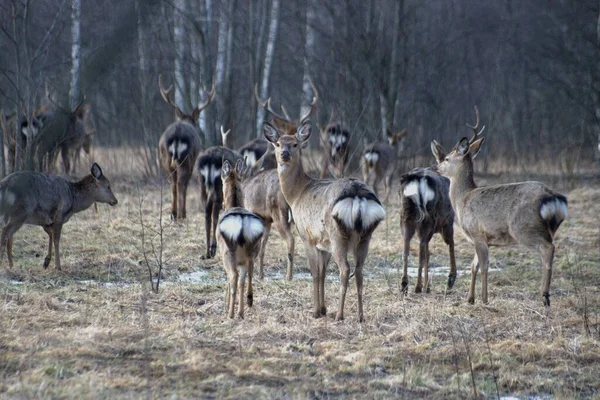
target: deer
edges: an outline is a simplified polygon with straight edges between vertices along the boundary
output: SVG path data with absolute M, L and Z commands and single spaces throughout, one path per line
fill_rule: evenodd
M 345 168 L 348 162 L 349 152 L 350 132 L 339 123 L 329 123 L 321 132 L 321 140 L 324 151 L 324 155 L 320 175 L 320 179 L 324 178 L 329 170 L 329 165 L 333 166 L 333 177 L 338 178 L 343 177 Z
M 269 152 L 268 156 L 263 161 L 261 168 L 265 170 L 270 169 L 276 169 L 276 161 L 273 153 L 268 151 L 272 149 L 272 147 L 264 138 L 256 138 L 246 143 L 237 150 L 241 155 L 245 161 L 247 167 L 253 167 L 259 159 Z
M 290 206 L 298 233 L 305 245 L 313 281 L 313 317 L 318 318 L 326 315 L 325 296 L 324 292 L 326 269 L 332 255 L 340 271 L 340 300 L 335 319 L 339 321 L 344 319 L 344 306 L 350 273 L 350 267 L 347 256 L 350 251 L 354 254 L 355 264 L 355 275 L 358 297 L 358 318 L 360 322 L 364 321 L 362 296 L 363 292 L 363 274 L 362 269 L 367 256 L 371 236 L 378 225 L 385 217 L 385 211 L 378 198 L 363 181 L 351 178 L 332 180 L 312 179 L 304 170 L 300 156 L 300 148 L 310 138 L 312 127 L 311 120 L 302 118 L 295 136 L 286 135 L 268 122 L 263 125 L 263 133 L 266 139 L 275 145 L 275 153 L 278 165 L 277 170 L 283 195 Z
M 171 85 L 167 90 L 163 87 L 161 74 L 159 77 L 159 88 L 162 99 L 175 110 L 177 120 L 166 128 L 159 141 L 159 151 L 161 163 L 168 175 L 171 185 L 172 196 L 171 217 L 174 221 L 186 219 L 186 208 L 187 188 L 192 175 L 196 160 L 201 150 L 200 131 L 198 124 L 200 113 L 211 103 L 215 96 L 215 83 L 214 78 L 211 90 L 207 92 L 203 87 L 206 98 L 204 102 L 200 104 L 189 114 L 185 114 L 173 101 L 170 95 L 174 85 Z
M 200 184 L 200 190 L 201 204 L 204 205 L 205 228 L 206 236 L 206 251 L 204 258 L 209 259 L 215 256 L 217 248 L 217 239 L 216 232 L 219 215 L 223 205 L 223 183 L 221 179 L 221 172 L 224 160 L 233 165 L 242 158 L 237 152 L 222 146 L 214 146 L 207 149 L 199 155 L 196 163 Z
M 244 196 L 240 181 L 243 168 L 243 161 L 238 159 L 233 170 L 228 160 L 224 160 L 220 173 L 223 186 L 223 197 L 225 210 L 218 223 L 218 238 L 221 257 L 228 279 L 226 293 L 228 318 L 234 318 L 234 313 L 236 298 L 236 290 L 239 297 L 237 318 L 243 319 L 244 311 L 244 295 L 246 275 L 248 276 L 248 284 L 247 303 L 250 308 L 253 304 L 253 289 L 252 284 L 254 261 L 258 253 L 262 236 L 264 232 L 264 226 L 261 218 L 244 207 Z
M 436 168 L 443 175 L 450 179 L 450 199 L 459 225 L 468 241 L 474 245 L 476 254 L 471 264 L 471 276 L 469 293 L 467 299 L 470 304 L 475 304 L 475 293 L 476 277 L 481 266 L 481 297 L 484 304 L 488 304 L 488 281 L 489 247 L 519 244 L 532 251 L 537 251 L 540 255 L 542 263 L 542 276 L 540 291 L 545 306 L 550 307 L 550 287 L 555 246 L 553 240 L 558 229 L 567 216 L 568 201 L 566 197 L 550 189 L 542 183 L 533 181 L 478 187 L 473 179 L 474 171 L 473 161 L 480 151 L 486 138 L 480 136 L 486 126 L 479 129 L 479 111 L 475 106 L 476 120 L 475 126 L 467 124 L 474 132 L 471 139 L 463 136 L 448 154 L 437 141 L 432 142 L 433 151 L 438 163 Z
M 0 237 L 0 263 L 3 259 L 6 250 L 9 268 L 13 268 L 13 235 L 25 224 L 42 226 L 49 238 L 48 251 L 43 263 L 44 270 L 50 265 L 54 246 L 55 269 L 61 270 L 60 253 L 60 243 L 62 227 L 74 214 L 85 210 L 97 202 L 115 206 L 118 202 L 112 191 L 109 180 L 105 177 L 99 165 L 94 163 L 91 168 L 91 174 L 76 182 L 71 182 L 59 176 L 37 172 L 23 171 L 15 172 L 9 175 L 0 182 L 0 214 L 4 223 Z
M 380 142 L 373 143 L 365 147 L 362 157 L 363 159 L 362 170 L 363 180 L 373 188 L 376 194 L 378 193 L 377 187 L 382 180 L 384 185 L 384 194 L 385 198 L 384 202 L 387 203 L 392 184 L 392 180 L 398 166 L 399 157 L 402 150 L 402 145 L 403 138 L 407 136 L 407 128 L 400 132 L 393 134 L 389 128 L 386 132 L 388 143 Z
M 408 289 L 408 262 L 411 238 L 417 233 L 420 241 L 419 262 L 417 281 L 415 292 L 420 294 L 423 289 L 422 272 L 424 271 L 425 292 L 430 293 L 428 269 L 429 269 L 429 242 L 435 233 L 439 233 L 449 248 L 450 268 L 447 284 L 448 290 L 453 287 L 457 275 L 454 248 L 454 213 L 449 196 L 450 180 L 438 174 L 431 168 L 416 168 L 400 177 L 400 221 L 404 243 L 402 290 L 405 295 Z

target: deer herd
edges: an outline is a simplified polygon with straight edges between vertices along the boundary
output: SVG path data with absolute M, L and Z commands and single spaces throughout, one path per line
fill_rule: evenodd
M 305 114 L 295 121 L 281 105 L 281 112 L 274 111 L 270 99 L 262 100 L 254 90 L 257 102 L 272 119 L 263 125 L 261 138 L 252 140 L 236 150 L 231 148 L 230 131 L 221 130 L 223 145 L 203 148 L 199 126 L 200 113 L 215 99 L 215 85 L 208 91 L 204 89 L 205 101 L 187 114 L 171 100 L 172 85 L 166 90 L 159 75 L 159 95 L 175 110 L 176 120 L 166 128 L 159 141 L 160 161 L 170 181 L 172 191 L 171 218 L 176 221 L 186 219 L 187 188 L 195 171 L 200 184 L 200 196 L 205 219 L 206 259 L 215 257 L 218 248 L 227 277 L 227 315 L 233 319 L 237 303 L 237 316 L 243 319 L 244 303 L 252 307 L 254 264 L 258 261 L 258 278 L 263 280 L 266 245 L 273 225 L 285 242 L 287 249 L 287 280 L 292 280 L 295 247 L 294 226 L 304 245 L 312 278 L 313 314 L 315 318 L 326 316 L 325 279 L 329 262 L 332 258 L 339 270 L 339 299 L 335 319 L 344 320 L 344 306 L 351 275 L 356 281 L 358 321 L 363 322 L 363 270 L 373 232 L 386 217 L 384 205 L 388 203 L 407 130 L 396 133 L 387 130 L 386 142 L 365 143 L 361 159 L 363 181 L 345 176 L 351 152 L 352 133 L 339 122 L 330 121 L 318 134 L 324 153 L 319 179 L 312 177 L 304 167 L 303 155 L 314 129 L 310 118 L 318 100 L 317 90 L 311 82 L 314 97 Z M 410 241 L 416 232 L 419 239 L 418 273 L 415 292 L 429 292 L 429 241 L 438 232 L 448 246 L 450 267 L 446 288 L 453 288 L 457 275 L 454 247 L 454 226 L 455 222 L 474 248 L 468 302 L 474 304 L 476 276 L 481 268 L 481 301 L 488 303 L 489 246 L 518 244 L 540 253 L 542 264 L 541 293 L 544 305 L 549 306 L 555 232 L 567 216 L 567 199 L 537 181 L 478 187 L 474 180 L 474 161 L 485 141 L 478 110 L 475 106 L 476 124 L 468 125 L 473 132 L 472 138 L 463 137 L 448 153 L 435 139 L 430 146 L 437 163 L 431 167 L 416 168 L 398 177 L 400 222 L 403 239 L 403 256 L 402 292 L 407 293 Z M 4 223 L 0 237 L 0 261 L 7 252 L 9 268 L 13 266 L 12 247 L 14 234 L 24 224 L 40 225 L 49 236 L 48 253 L 42 266 L 49 267 L 54 249 L 55 267 L 60 270 L 59 246 L 62 226 L 73 214 L 84 210 L 97 202 L 117 205 L 117 200 L 99 165 L 94 163 L 88 176 L 77 182 L 71 182 L 59 176 L 37 172 L 14 172 L 0 182 L 0 212 Z M 82 128 L 88 106 L 80 105 L 75 110 L 37 111 L 32 119 L 18 122 L 2 115 L 2 132 L 19 132 L 22 143 L 36 139 L 37 132 L 58 118 L 67 118 L 70 142 L 58 141 L 65 172 L 70 173 L 70 152 L 89 149 L 89 133 Z M 14 161 L 16 143 L 14 137 L 6 141 L 10 160 Z M 42 148 L 49 164 L 55 161 L 49 144 Z M 379 197 L 379 183 L 383 183 L 383 203 Z M 329 172 L 334 179 L 324 179 Z M 348 260 L 352 255 L 354 268 Z

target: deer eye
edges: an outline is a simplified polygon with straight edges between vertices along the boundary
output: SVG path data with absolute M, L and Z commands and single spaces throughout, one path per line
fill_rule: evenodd
M 294 143 L 293 146 L 294 148 L 297 147 L 297 143 Z
M 280 146 L 279 142 L 276 142 L 275 145 L 276 147 L 280 147 Z

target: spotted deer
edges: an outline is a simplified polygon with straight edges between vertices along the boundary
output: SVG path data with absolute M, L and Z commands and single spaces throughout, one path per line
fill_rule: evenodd
M 567 216 L 567 197 L 553 191 L 540 182 L 526 182 L 478 187 L 473 178 L 474 171 L 473 160 L 478 154 L 486 138 L 480 136 L 484 128 L 479 129 L 479 114 L 476 107 L 477 122 L 474 126 L 468 125 L 475 133 L 471 139 L 463 137 L 447 155 L 439 143 L 432 141 L 432 147 L 438 163 L 437 168 L 439 172 L 450 179 L 450 198 L 458 223 L 469 242 L 474 244 L 476 253 L 471 265 L 471 278 L 468 302 L 474 305 L 476 277 L 481 266 L 482 290 L 481 294 L 483 303 L 488 303 L 488 281 L 489 247 L 520 244 L 531 250 L 539 252 L 542 262 L 542 278 L 540 290 L 545 306 L 550 306 L 550 286 L 554 253 L 553 239 L 558 228 Z
M 386 135 L 388 143 L 380 142 L 374 143 L 366 146 L 363 152 L 363 159 L 362 168 L 363 180 L 373 188 L 376 194 L 378 193 L 377 186 L 383 180 L 385 201 L 387 204 L 392 183 L 393 176 L 396 171 L 401 151 L 403 138 L 407 135 L 407 128 L 398 133 L 394 134 L 388 129 Z
M 373 231 L 385 217 L 385 211 L 376 195 L 361 181 L 350 178 L 334 180 L 319 180 L 311 178 L 304 170 L 300 157 L 300 147 L 310 138 L 312 126 L 310 120 L 305 120 L 298 128 L 295 136 L 285 135 L 268 122 L 264 124 L 263 133 L 268 141 L 275 145 L 275 152 L 278 165 L 277 169 L 282 192 L 291 209 L 298 233 L 305 245 L 313 280 L 313 314 L 315 318 L 326 315 L 325 297 L 324 293 L 326 269 L 332 255 L 340 271 L 340 300 L 336 320 L 344 319 L 344 306 L 350 273 L 350 266 L 348 262 L 348 253 L 352 251 L 355 261 L 355 275 L 358 297 L 358 320 L 364 321 L 362 296 L 363 292 L 363 274 L 362 269 L 368 253 L 369 244 Z
M 177 120 L 166 128 L 159 141 L 159 151 L 162 167 L 167 172 L 171 185 L 172 196 L 171 217 L 175 220 L 186 219 L 186 205 L 187 189 L 197 157 L 201 150 L 200 131 L 198 125 L 198 119 L 202 110 L 206 108 L 215 97 L 215 84 L 213 79 L 213 86 L 209 92 L 203 89 L 206 94 L 206 100 L 195 108 L 191 114 L 185 114 L 173 101 L 170 96 L 173 86 L 171 85 L 168 89 L 164 89 L 161 76 L 159 74 L 159 88 L 162 99 L 175 110 Z
M 13 268 L 13 258 L 12 254 L 13 236 L 24 224 L 42 226 L 49 238 L 48 251 L 42 267 L 47 268 L 51 261 L 54 245 L 56 269 L 61 270 L 59 249 L 62 227 L 74 214 L 85 210 L 96 202 L 105 203 L 114 207 L 118 202 L 111 189 L 109 181 L 103 174 L 99 164 L 93 163 L 90 174 L 77 182 L 71 182 L 59 176 L 35 172 L 23 171 L 12 173 L 0 182 L 0 214 L 4 223 L 0 238 L 0 262 L 7 251 L 9 268 Z
M 254 260 L 258 254 L 261 238 L 264 232 L 263 222 L 261 218 L 244 207 L 244 196 L 240 182 L 243 162 L 238 158 L 234 170 L 228 160 L 224 160 L 220 174 L 223 185 L 223 195 L 225 211 L 218 222 L 218 239 L 223 265 L 228 277 L 227 294 L 227 311 L 229 318 L 233 318 L 237 293 L 238 297 L 238 317 L 243 319 L 244 309 L 244 297 L 246 274 L 248 278 L 248 286 L 247 303 L 250 308 L 253 304 L 253 289 L 252 284 Z
M 429 294 L 429 242 L 435 233 L 439 233 L 449 247 L 450 269 L 447 284 L 448 290 L 453 287 L 456 277 L 456 267 L 454 249 L 454 237 L 453 232 L 454 214 L 449 196 L 449 179 L 440 175 L 429 168 L 416 168 L 400 177 L 400 220 L 404 243 L 403 271 L 402 280 L 402 289 L 405 294 L 408 288 L 408 260 L 410 248 L 410 242 L 414 234 L 418 234 L 420 246 L 417 282 L 414 292 L 419 293 L 423 290 L 422 272 L 424 271 L 424 279 L 425 291 Z
M 343 177 L 346 166 L 348 162 L 349 154 L 349 150 L 350 134 L 348 130 L 339 123 L 330 123 L 321 132 L 321 142 L 324 152 L 323 160 L 320 175 L 321 179 L 325 178 L 330 166 L 332 167 L 332 173 L 335 178 L 339 178 Z

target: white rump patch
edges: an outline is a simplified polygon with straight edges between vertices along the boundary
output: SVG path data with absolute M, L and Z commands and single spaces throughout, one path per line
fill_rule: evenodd
M 435 191 L 431 188 L 427 182 L 427 179 L 424 177 L 419 180 L 413 180 L 404 187 L 403 192 L 404 196 L 412 199 L 412 200 L 416 205 L 418 209 L 419 213 L 419 221 L 423 220 L 427 214 L 427 210 L 426 207 L 428 202 L 432 201 L 435 197 Z
M 177 159 L 181 161 L 183 158 L 184 153 L 185 153 L 188 148 L 188 144 L 185 142 L 178 142 L 178 145 L 176 150 L 177 152 Z
M 568 213 L 567 208 L 567 204 L 563 201 L 558 198 L 553 199 L 555 200 L 544 203 L 540 209 L 540 213 L 541 217 L 545 220 L 550 220 L 553 216 L 560 220 L 566 219 Z
M 415 180 L 413 180 L 408 184 L 407 184 L 403 190 L 403 196 L 408 197 L 412 198 L 415 203 L 420 207 L 419 185 L 419 181 Z
M 229 241 L 233 242 L 237 241 L 241 233 L 243 224 L 242 217 L 234 214 L 234 215 L 225 216 L 219 224 L 219 232 Z
M 355 229 L 356 221 L 360 219 L 363 230 L 367 230 L 376 223 L 384 219 L 386 215 L 385 211 L 382 206 L 375 201 L 359 197 L 348 197 L 337 202 L 333 208 L 332 212 L 332 216 L 340 221 L 345 226 L 350 229 Z
M 168 147 L 168 151 L 172 158 L 173 157 L 174 157 L 176 153 L 177 142 L 175 139 Z
M 214 184 L 216 180 L 220 175 L 220 169 L 216 168 L 217 167 L 211 164 L 208 164 L 203 166 L 200 170 L 201 175 L 205 178 L 205 182 L 210 182 L 211 185 L 215 185 Z
M 433 189 L 428 185 L 427 180 L 426 178 L 422 178 L 420 181 L 419 186 L 419 190 L 422 198 L 423 204 L 424 208 L 425 207 L 427 203 L 435 198 L 435 193 Z
M 264 231 L 264 227 L 262 222 L 257 218 L 249 216 L 243 216 L 243 234 L 245 239 L 250 242 L 254 241 L 262 235 Z
M 379 158 L 379 154 L 376 152 L 366 152 L 364 156 L 365 159 L 372 164 L 376 164 L 378 162 Z
M 255 165 L 257 161 L 255 153 L 252 151 L 244 151 L 243 156 L 245 160 L 246 165 L 250 167 L 254 166 Z

